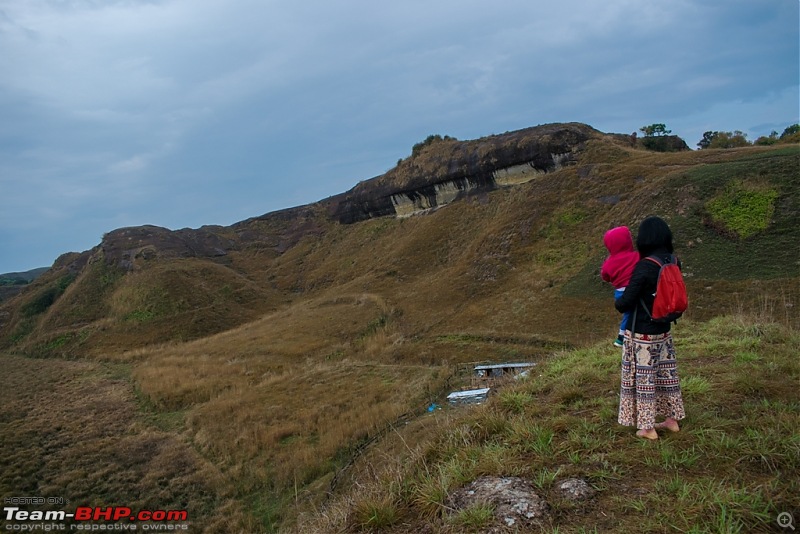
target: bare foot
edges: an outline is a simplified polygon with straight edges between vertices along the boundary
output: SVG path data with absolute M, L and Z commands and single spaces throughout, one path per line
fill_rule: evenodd
M 656 423 L 654 426 L 655 429 L 666 429 L 672 432 L 679 432 L 680 428 L 678 423 L 675 419 L 671 418 L 667 418 L 664 422 L 660 423 Z
M 658 440 L 658 435 L 655 429 L 651 428 L 652 429 L 644 429 L 636 431 L 636 436 L 647 439 L 652 440 Z

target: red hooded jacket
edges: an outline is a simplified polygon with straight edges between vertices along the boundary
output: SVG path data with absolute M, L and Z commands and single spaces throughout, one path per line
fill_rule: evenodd
M 601 279 L 610 283 L 617 289 L 626 287 L 630 279 L 635 266 L 640 259 L 639 253 L 634 250 L 633 242 L 630 230 L 625 226 L 620 226 L 606 232 L 603 239 L 604 243 L 610 254 L 601 267 Z

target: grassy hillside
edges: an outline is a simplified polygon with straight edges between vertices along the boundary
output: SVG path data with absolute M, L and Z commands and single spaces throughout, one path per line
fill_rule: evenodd
M 216 233 L 228 239 L 247 235 L 241 247 L 220 258 L 140 258 L 131 272 L 109 262 L 108 251 L 98 250 L 82 270 L 53 269 L 34 283 L 20 297 L 0 307 L 0 346 L 30 354 L 90 355 L 162 342 L 194 339 L 242 324 L 285 305 L 334 292 L 375 292 L 401 311 L 409 334 L 434 332 L 445 336 L 462 325 L 483 325 L 486 332 L 527 333 L 566 343 L 580 324 L 590 339 L 605 332 L 609 289 L 595 276 L 605 254 L 601 241 L 603 230 L 622 223 L 634 228 L 649 213 L 664 216 L 674 229 L 677 247 L 693 289 L 693 317 L 708 318 L 730 309 L 731 304 L 750 303 L 762 293 L 783 295 L 790 301 L 797 298 L 800 193 L 796 177 L 800 167 L 800 153 L 796 145 L 662 154 L 632 149 L 608 139 L 589 140 L 576 165 L 543 175 L 526 184 L 475 195 L 422 216 L 405 219 L 379 218 L 345 226 L 330 220 L 324 205 L 312 206 L 296 218 L 255 219 Z M 787 311 L 795 322 L 800 315 L 796 308 Z
M 483 406 L 431 414 L 413 430 L 403 430 L 361 459 L 357 481 L 327 506 L 302 516 L 297 532 L 342 532 L 365 531 L 446 533 L 504 531 L 491 506 L 482 503 L 458 509 L 449 498 L 459 488 L 482 476 L 523 477 L 550 503 L 540 531 L 566 533 L 591 532 L 774 532 L 780 512 L 799 513 L 796 498 L 800 485 L 800 397 L 797 392 L 800 370 L 798 332 L 772 322 L 767 314 L 718 317 L 706 323 L 685 323 L 675 331 L 687 417 L 679 434 L 662 431 L 657 443 L 634 438 L 632 430 L 616 425 L 619 353 L 605 343 L 573 351 L 557 352 L 542 361 L 533 377 L 504 389 Z M 570 501 L 556 490 L 560 481 L 575 477 L 587 480 L 597 494 L 585 501 Z
M 797 512 L 800 404 L 797 388 L 800 372 L 798 332 L 773 319 L 777 304 L 765 301 L 758 313 L 719 317 L 704 323 L 684 322 L 675 330 L 687 417 L 679 434 L 663 434 L 656 444 L 633 438 L 633 431 L 615 424 L 620 353 L 605 341 L 578 349 L 551 351 L 541 358 L 532 378 L 501 389 L 485 406 L 425 412 L 426 406 L 460 383 L 448 366 L 385 363 L 393 335 L 351 331 L 334 334 L 334 339 L 362 339 L 358 348 L 343 343 L 332 353 L 317 352 L 331 333 L 321 331 L 318 346 L 273 328 L 270 316 L 250 327 L 181 346 L 126 354 L 124 363 L 33 359 L 4 354 L 3 418 L 0 422 L 1 491 L 5 495 L 68 496 L 71 506 L 120 503 L 141 509 L 189 509 L 193 532 L 483 532 L 499 523 L 488 506 L 455 509 L 448 499 L 454 492 L 479 476 L 513 476 L 527 478 L 549 505 L 544 532 L 770 532 L 780 511 Z M 349 312 L 355 325 L 382 314 L 380 303 L 363 297 L 314 304 L 285 314 L 287 323 L 298 328 L 332 314 Z M 560 496 L 556 486 L 565 478 L 584 478 L 597 493 L 589 501 L 575 503 Z M 464 335 L 437 342 L 436 347 L 457 344 L 464 351 L 492 348 L 495 354 L 514 346 Z M 283 333 L 285 356 L 296 350 L 317 357 L 297 358 L 272 357 L 258 339 Z M 238 338 L 234 349 L 222 349 Z
M 613 137 L 596 137 L 575 154 L 576 163 L 514 187 L 478 192 L 427 214 L 401 219 L 382 217 L 347 225 L 334 221 L 325 202 L 206 231 L 209 243 L 226 243 L 226 254 L 206 257 L 188 254 L 165 230 L 153 229 L 171 248 L 110 244 L 64 259 L 0 309 L 0 357 L 9 374 L 2 393 L 8 410 L 1 419 L 2 494 L 63 495 L 76 505 L 129 502 L 142 507 L 188 507 L 197 532 L 334 531 L 378 527 L 409 533 L 428 523 L 435 533 L 470 529 L 487 510 L 450 518 L 443 495 L 478 474 L 521 474 L 535 481 L 550 500 L 551 483 L 563 474 L 581 475 L 600 491 L 587 509 L 551 501 L 553 530 L 576 532 L 578 523 L 604 531 L 635 524 L 638 509 L 659 510 L 658 501 L 685 499 L 675 525 L 688 532 L 696 524 L 732 526 L 743 531 L 766 529 L 765 516 L 788 505 L 794 482 L 776 474 L 796 471 L 796 437 L 797 331 L 800 325 L 799 151 L 797 145 L 658 154 L 633 148 Z M 677 329 L 690 414 L 686 431 L 647 449 L 614 423 L 618 355 L 609 345 L 618 323 L 609 287 L 599 281 L 603 232 L 619 223 L 635 227 L 649 214 L 662 215 L 673 228 L 690 289 L 690 310 Z M 540 361 L 541 377 L 501 393 L 489 406 L 472 411 L 424 411 L 467 382 L 470 364 L 477 362 Z M 635 489 L 634 504 L 614 501 L 623 489 Z M 646 467 L 661 475 L 651 483 L 638 474 Z M 727 498 L 734 508 L 716 509 Z

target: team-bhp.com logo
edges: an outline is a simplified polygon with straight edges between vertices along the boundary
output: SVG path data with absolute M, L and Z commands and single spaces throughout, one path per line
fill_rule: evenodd
M 83 506 L 77 507 L 74 513 L 69 513 L 62 510 L 34 511 L 23 510 L 16 506 L 4 506 L 4 518 L 7 522 L 5 530 L 24 532 L 62 530 L 90 530 L 94 531 L 121 530 L 188 530 L 188 512 L 184 510 L 146 510 L 134 511 L 128 507 L 93 507 Z M 95 523 L 99 521 L 115 523 Z M 63 524 L 69 520 L 69 525 Z

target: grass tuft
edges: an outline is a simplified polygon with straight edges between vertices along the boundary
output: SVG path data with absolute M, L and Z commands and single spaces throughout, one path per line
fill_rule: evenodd
M 472 505 L 457 512 L 449 521 L 462 531 L 471 532 L 482 531 L 493 521 L 495 509 L 492 505 L 485 503 L 478 503 Z

